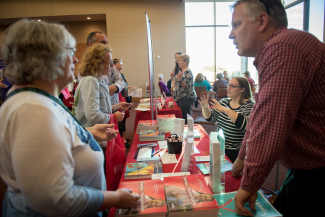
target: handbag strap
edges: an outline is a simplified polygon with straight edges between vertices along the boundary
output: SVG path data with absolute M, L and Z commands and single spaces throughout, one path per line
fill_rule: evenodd
M 87 131 L 84 127 L 76 118 L 76 117 L 71 114 L 68 108 L 64 105 L 62 101 L 54 96 L 43 90 L 38 88 L 32 87 L 25 87 L 21 88 L 15 89 L 8 94 L 6 98 L 6 101 L 11 97 L 21 92 L 25 92 L 29 91 L 30 92 L 34 92 L 40 94 L 49 98 L 60 105 L 61 105 L 62 108 L 67 111 L 80 126 L 86 131 Z

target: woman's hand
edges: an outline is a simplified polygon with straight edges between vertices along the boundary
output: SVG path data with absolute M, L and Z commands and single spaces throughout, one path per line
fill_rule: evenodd
M 173 80 L 175 76 L 175 71 L 172 71 L 170 75 L 170 76 Z
M 209 100 L 209 95 L 205 96 L 204 94 L 201 98 L 200 96 L 200 100 L 198 100 L 198 101 L 202 107 L 205 107 L 203 108 L 209 107 L 209 102 L 208 104 Z
M 233 166 L 232 170 L 231 171 L 232 176 L 236 178 L 241 177 L 242 175 L 242 174 L 244 167 L 244 160 L 241 159 L 237 157 L 237 158 L 234 163 Z
M 182 80 L 182 76 L 184 72 L 182 71 L 183 72 L 179 72 L 176 76 L 177 81 L 178 79 L 178 82 L 181 82 Z
M 111 140 L 117 136 L 118 130 L 116 130 L 110 129 L 114 127 L 114 124 L 97 124 L 92 127 L 87 128 L 92 135 L 93 135 L 95 139 L 103 141 Z
M 122 112 L 116 111 L 118 112 L 113 113 L 116 115 L 117 121 L 117 122 L 121 122 L 122 121 L 124 117 L 124 113 Z
M 119 109 L 123 110 L 127 109 L 130 104 L 131 106 L 131 103 L 122 102 L 117 104 Z
M 218 101 L 216 99 L 212 99 L 213 102 L 210 103 L 213 109 L 217 110 L 219 112 L 226 113 L 227 108 L 224 107 L 220 105 Z
M 115 207 L 118 208 L 123 209 L 127 209 L 132 208 L 138 205 L 138 200 L 141 198 L 139 197 L 141 196 L 132 194 L 132 189 L 121 188 L 121 189 L 116 190 L 116 192 L 118 196 L 119 199 L 118 202 Z

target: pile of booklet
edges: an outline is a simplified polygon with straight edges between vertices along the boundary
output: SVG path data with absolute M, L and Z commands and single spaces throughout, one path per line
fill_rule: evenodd
M 202 175 L 188 175 L 190 176 L 166 177 L 164 179 L 165 191 L 169 213 L 168 217 L 169 216 L 185 216 L 187 217 L 194 216 L 196 217 L 202 215 L 217 216 L 218 212 L 218 203 L 214 197 L 210 189 L 207 185 Z
M 158 130 L 158 124 L 157 120 L 140 120 L 138 123 L 137 130 L 136 128 L 136 133 L 139 134 L 141 130 L 142 131 L 153 130 Z
M 151 178 L 153 174 L 163 173 L 162 164 L 161 162 L 139 162 L 137 163 L 128 163 L 127 162 L 125 171 L 124 176 L 125 179 L 140 179 Z
M 126 215 L 137 216 L 145 216 L 162 217 L 166 217 L 167 213 L 167 208 L 165 194 L 163 181 L 159 180 L 148 180 L 146 181 L 136 181 L 124 182 L 120 183 L 119 188 L 133 189 L 133 194 L 140 195 L 140 199 L 137 206 L 131 209 L 116 209 L 116 213 L 115 216 L 122 216 Z
M 158 127 L 160 130 L 164 130 L 165 132 L 169 132 L 173 131 L 174 121 L 175 117 L 176 118 L 175 114 L 169 114 L 165 115 L 157 115 Z
M 139 141 L 152 141 L 165 140 L 165 131 L 163 130 L 148 130 L 144 131 L 140 130 L 139 135 Z

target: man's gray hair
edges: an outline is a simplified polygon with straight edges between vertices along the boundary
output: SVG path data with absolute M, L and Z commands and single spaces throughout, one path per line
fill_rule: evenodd
M 263 12 L 268 13 L 266 6 L 266 4 L 270 12 L 269 17 L 272 26 L 279 27 L 285 26 L 287 28 L 288 24 L 286 12 L 280 0 L 239 0 L 231 7 L 234 9 L 239 5 L 243 3 L 246 3 L 245 8 L 245 12 L 246 14 L 254 19 L 258 16 Z
M 6 74 L 9 80 L 13 84 L 22 85 L 31 83 L 32 80 L 37 79 L 42 79 L 51 82 L 64 73 L 60 67 L 65 65 L 68 52 L 68 48 L 74 48 L 76 44 L 74 37 L 65 29 L 63 25 L 44 22 L 40 22 L 33 20 L 23 19 L 11 25 L 5 32 L 1 47 L 1 51 L 2 57 L 6 66 Z
M 96 33 L 105 34 L 103 32 L 99 31 L 96 31 L 92 32 L 88 35 L 87 40 L 87 45 L 89 48 L 89 42 L 92 42 L 93 43 L 97 41 Z
M 224 78 L 224 74 L 222 73 L 218 73 L 217 75 L 217 79 L 221 79 Z

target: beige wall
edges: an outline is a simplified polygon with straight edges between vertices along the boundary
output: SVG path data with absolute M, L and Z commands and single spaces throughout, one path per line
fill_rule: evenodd
M 65 26 L 68 30 L 75 38 L 77 43 L 86 43 L 87 40 L 86 40 L 89 33 L 95 31 L 100 31 L 106 34 L 106 21 L 85 21 L 83 22 L 74 22 L 64 23 Z
M 124 67 L 122 71 L 125 75 L 129 85 L 141 88 L 143 89 L 143 96 L 145 96 L 145 84 L 149 81 L 148 70 L 147 36 L 146 27 L 145 12 L 147 12 L 150 20 L 152 29 L 155 75 L 164 74 L 166 84 L 170 73 L 174 67 L 174 53 L 180 51 L 185 53 L 185 3 L 181 1 L 163 0 L 130 0 L 88 1 L 80 0 L 76 1 L 68 0 L 64 1 L 56 0 L 34 0 L 16 1 L 2 0 L 0 4 L 1 11 L 0 15 L 0 19 L 7 18 L 49 16 L 71 15 L 92 14 L 106 14 L 106 30 L 109 43 L 114 50 L 112 54 L 114 59 L 114 57 L 123 59 Z M 102 32 L 104 28 L 102 22 L 76 22 L 68 24 L 68 28 L 76 38 L 78 43 L 84 43 L 89 32 L 99 28 Z M 160 55 L 160 59 L 155 58 Z M 0 26 L 0 35 L 2 30 Z

